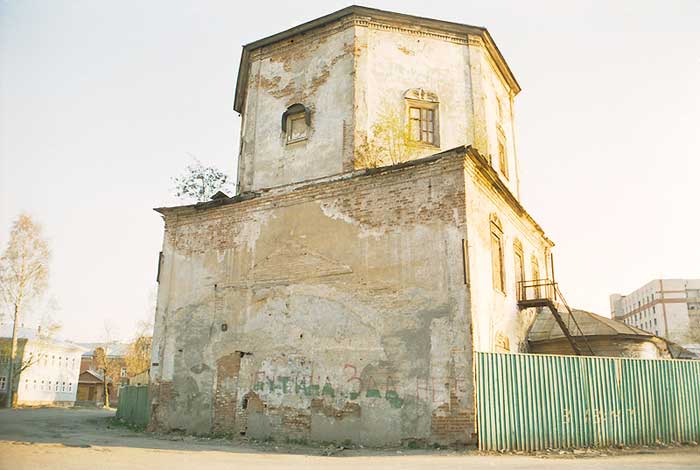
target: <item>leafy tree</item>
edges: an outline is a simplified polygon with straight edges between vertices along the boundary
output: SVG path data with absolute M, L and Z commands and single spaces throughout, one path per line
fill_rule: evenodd
M 142 320 L 137 323 L 136 333 L 134 338 L 128 347 L 125 359 L 127 369 L 127 373 L 130 377 L 141 373 L 147 370 L 150 365 L 150 361 L 152 342 L 152 336 L 153 326 L 152 322 Z
M 194 200 L 197 202 L 204 202 L 209 200 L 217 191 L 228 192 L 233 192 L 233 187 L 227 175 L 219 169 L 202 165 L 198 160 L 195 163 L 187 166 L 184 174 L 173 179 L 175 186 L 174 192 L 177 197 L 184 200 Z
M 22 213 L 13 224 L 7 246 L 0 260 L 0 292 L 1 298 L 6 307 L 13 311 L 13 330 L 9 362 L 7 406 L 12 407 L 13 401 L 14 385 L 17 367 L 17 354 L 18 330 L 25 307 L 42 296 L 46 289 L 48 282 L 50 251 L 47 243 L 43 237 L 42 228 L 29 215 Z
M 103 378 L 105 407 L 110 407 L 109 378 L 119 376 L 121 369 L 121 365 L 119 361 L 110 358 L 110 344 L 106 344 L 95 349 L 93 357 L 93 364 L 98 370 L 102 372 Z
M 375 121 L 371 127 L 372 139 L 365 134 L 360 139 L 360 144 L 355 156 L 356 162 L 356 168 L 373 168 L 388 165 L 393 165 L 407 161 L 411 158 L 411 149 L 408 144 L 410 138 L 408 126 L 404 121 L 403 115 L 395 108 L 384 102 L 380 107 Z
M 129 345 L 125 359 L 128 375 L 133 376 L 141 373 L 149 369 L 152 343 L 152 336 L 139 335 Z

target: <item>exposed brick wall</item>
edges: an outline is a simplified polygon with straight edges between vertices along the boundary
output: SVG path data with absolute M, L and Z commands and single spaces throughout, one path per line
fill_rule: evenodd
M 182 254 L 200 254 L 212 249 L 224 249 L 237 246 L 245 242 L 241 232 L 245 223 L 253 221 L 257 212 L 314 201 L 333 201 L 339 209 L 367 228 L 396 228 L 437 221 L 464 224 L 464 211 L 455 211 L 464 205 L 464 186 L 444 187 L 449 178 L 442 177 L 462 170 L 464 163 L 462 155 L 456 154 L 435 161 L 396 169 L 377 169 L 368 174 L 360 172 L 356 176 L 342 180 L 315 184 L 301 185 L 290 191 L 279 193 L 270 192 L 255 198 L 204 210 L 187 207 L 166 210 L 166 235 L 175 249 Z
M 453 391 L 450 395 L 450 403 L 441 404 L 432 414 L 431 429 L 433 436 L 442 442 L 448 443 L 452 443 L 456 442 L 461 443 L 466 442 L 469 438 L 468 434 L 473 429 L 474 419 L 474 410 L 461 407 L 457 396 Z
M 150 431 L 161 430 L 167 430 L 167 426 L 165 426 L 165 422 L 167 415 L 167 404 L 172 403 L 176 394 L 171 381 L 159 382 L 151 383 L 149 387 L 149 396 L 151 400 L 151 415 L 148 428 Z
M 237 380 L 240 367 L 241 353 L 235 352 L 222 357 L 217 360 L 217 369 L 216 386 L 214 396 L 214 405 L 213 432 L 218 433 L 230 433 L 234 431 L 237 402 Z

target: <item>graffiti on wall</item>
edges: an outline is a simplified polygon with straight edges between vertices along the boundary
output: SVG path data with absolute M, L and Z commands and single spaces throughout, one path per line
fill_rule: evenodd
M 398 380 L 393 375 L 386 373 L 374 374 L 363 374 L 357 366 L 347 362 L 342 367 L 341 373 L 333 376 L 314 374 L 309 366 L 294 368 L 285 367 L 283 371 L 277 371 L 275 367 L 265 367 L 255 371 L 251 380 L 253 391 L 259 394 L 293 395 L 309 398 L 324 398 L 346 400 L 372 399 L 385 400 L 394 408 L 401 408 L 407 398 L 432 403 L 443 403 L 449 400 L 450 392 L 459 395 L 466 393 L 467 382 L 465 377 L 454 377 L 448 380 L 430 376 L 415 379 L 415 386 L 402 387 Z

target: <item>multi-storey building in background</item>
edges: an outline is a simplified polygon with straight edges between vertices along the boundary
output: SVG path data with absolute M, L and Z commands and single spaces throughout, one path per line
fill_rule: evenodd
M 54 405 L 71 406 L 75 403 L 80 367 L 81 355 L 85 350 L 80 346 L 43 335 L 37 330 L 19 327 L 14 380 L 15 391 L 14 400 L 16 404 L 22 406 Z M 9 389 L 9 370 L 12 330 L 11 325 L 0 325 L 0 404 L 4 404 L 6 395 Z
M 700 352 L 700 279 L 655 279 L 627 295 L 615 294 L 610 295 L 611 315 L 615 319 L 665 338 L 681 345 L 694 352 Z

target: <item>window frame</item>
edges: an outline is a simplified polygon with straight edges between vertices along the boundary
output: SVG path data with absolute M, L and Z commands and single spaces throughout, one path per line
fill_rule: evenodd
M 531 269 L 532 281 L 536 281 L 540 280 L 541 273 L 539 263 L 539 261 L 533 253 L 530 260 L 531 262 Z M 534 287 L 536 298 L 541 298 L 541 293 L 542 295 L 541 289 L 539 285 Z
M 505 139 L 503 136 L 499 135 L 497 144 L 499 167 L 499 171 L 505 179 L 509 181 L 509 177 L 508 154 Z
M 520 287 L 519 282 L 526 281 L 525 262 L 525 258 L 523 248 L 521 243 L 517 238 L 513 244 L 513 264 L 515 276 L 514 282 L 516 294 L 517 292 L 517 297 L 521 296 L 519 291 Z M 520 262 L 518 266 L 518 259 Z
M 438 116 L 438 106 L 434 103 L 409 103 L 407 104 L 408 112 L 407 118 L 408 120 L 408 139 L 411 144 L 416 145 L 420 145 L 434 147 L 439 147 Z M 414 123 L 417 127 L 418 139 L 414 139 Z M 418 117 L 413 117 L 413 110 L 417 111 Z
M 292 144 L 308 140 L 311 128 L 310 109 L 300 103 L 295 103 L 288 107 L 282 115 L 281 129 L 284 134 L 285 145 Z M 300 120 L 304 122 L 304 135 L 296 138 L 292 137 L 294 128 L 293 123 Z
M 406 143 L 411 146 L 432 148 L 440 148 L 440 119 L 439 100 L 436 94 L 421 88 L 408 89 L 404 94 L 404 106 Z M 412 124 L 414 120 L 411 114 L 411 109 L 418 109 L 419 113 L 418 120 L 419 140 L 414 140 L 412 133 Z M 428 132 L 432 137 L 432 142 L 423 139 L 423 122 L 432 122 L 432 132 Z M 432 113 L 432 121 L 423 118 L 424 114 L 427 118 L 428 112 Z
M 505 256 L 504 249 L 504 238 L 502 226 L 499 219 L 494 215 L 492 215 L 489 222 L 490 230 L 491 270 L 492 268 L 492 285 L 495 290 L 505 295 L 505 277 L 504 260 Z

